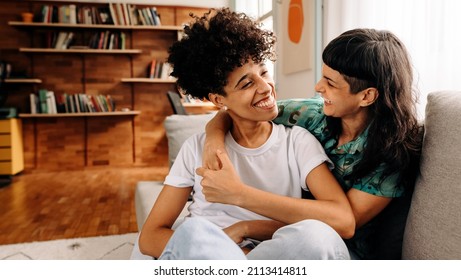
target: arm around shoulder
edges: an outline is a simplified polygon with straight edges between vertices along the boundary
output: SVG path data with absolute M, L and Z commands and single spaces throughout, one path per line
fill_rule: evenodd
M 216 170 L 220 169 L 220 163 L 216 155 L 217 150 L 225 151 L 224 143 L 225 135 L 230 129 L 232 125 L 232 121 L 226 111 L 220 110 L 207 124 L 205 129 L 206 137 L 203 154 L 203 166 L 209 169 Z

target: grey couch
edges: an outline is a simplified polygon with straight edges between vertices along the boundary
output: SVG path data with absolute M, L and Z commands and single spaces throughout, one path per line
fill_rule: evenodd
M 417 179 L 406 224 L 402 248 L 402 259 L 461 259 L 461 208 L 457 201 L 461 198 L 461 150 L 457 145 L 461 135 L 461 91 L 436 92 L 429 94 L 426 110 L 425 127 L 421 165 L 421 174 Z M 166 118 L 165 123 L 168 138 L 170 162 L 174 160 L 181 144 L 192 133 L 203 131 L 205 124 L 213 115 L 189 115 L 185 116 L 173 115 Z M 135 198 L 136 212 L 138 227 L 140 230 L 154 202 L 162 187 L 162 182 L 144 182 L 137 183 Z M 180 216 L 188 215 L 186 207 Z

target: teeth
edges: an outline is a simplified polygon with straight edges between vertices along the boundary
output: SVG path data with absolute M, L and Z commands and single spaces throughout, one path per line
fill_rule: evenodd
M 332 104 L 332 101 L 328 99 L 324 98 L 323 98 L 325 102 L 325 103 L 330 104 Z
M 269 98 L 263 101 L 259 102 L 254 105 L 256 107 L 263 108 L 273 106 L 275 101 L 273 96 L 270 96 Z

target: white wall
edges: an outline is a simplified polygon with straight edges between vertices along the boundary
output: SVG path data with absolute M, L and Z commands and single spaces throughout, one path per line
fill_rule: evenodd
M 314 36 L 316 39 L 313 43 L 316 47 L 312 48 L 313 52 L 312 57 L 314 57 L 314 67 L 310 70 L 289 74 L 283 74 L 282 68 L 283 54 L 283 45 L 281 32 L 283 32 L 286 23 L 282 21 L 282 6 L 280 1 L 273 1 L 274 15 L 274 30 L 278 38 L 277 47 L 277 51 L 278 57 L 276 65 L 276 70 L 275 77 L 278 99 L 297 98 L 307 98 L 315 95 L 314 87 L 316 83 L 316 66 L 320 58 L 317 53 L 317 41 L 321 40 L 321 36 Z M 310 26 L 313 34 L 317 33 L 318 26 L 320 21 L 316 19 L 316 13 L 314 9 L 309 15 L 304 15 L 304 19 L 311 22 Z M 319 1 L 311 0 L 306 1 L 313 1 L 317 3 Z M 297 54 L 289 54 L 293 56 Z

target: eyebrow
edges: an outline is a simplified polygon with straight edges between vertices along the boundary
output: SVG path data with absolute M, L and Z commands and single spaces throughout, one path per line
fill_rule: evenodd
M 244 74 L 246 75 L 242 76 L 236 84 L 234 88 L 234 89 L 237 88 L 237 87 L 240 83 L 242 81 L 248 77 L 248 74 Z M 260 67 L 264 67 L 265 65 L 265 63 L 263 62 L 259 64 Z
M 246 75 L 242 76 L 236 84 L 234 88 L 234 89 L 237 88 L 241 81 L 242 81 L 247 78 L 248 74 L 244 74 Z
M 323 76 L 324 78 L 331 82 L 335 84 L 339 84 L 337 82 L 330 78 L 324 75 Z

